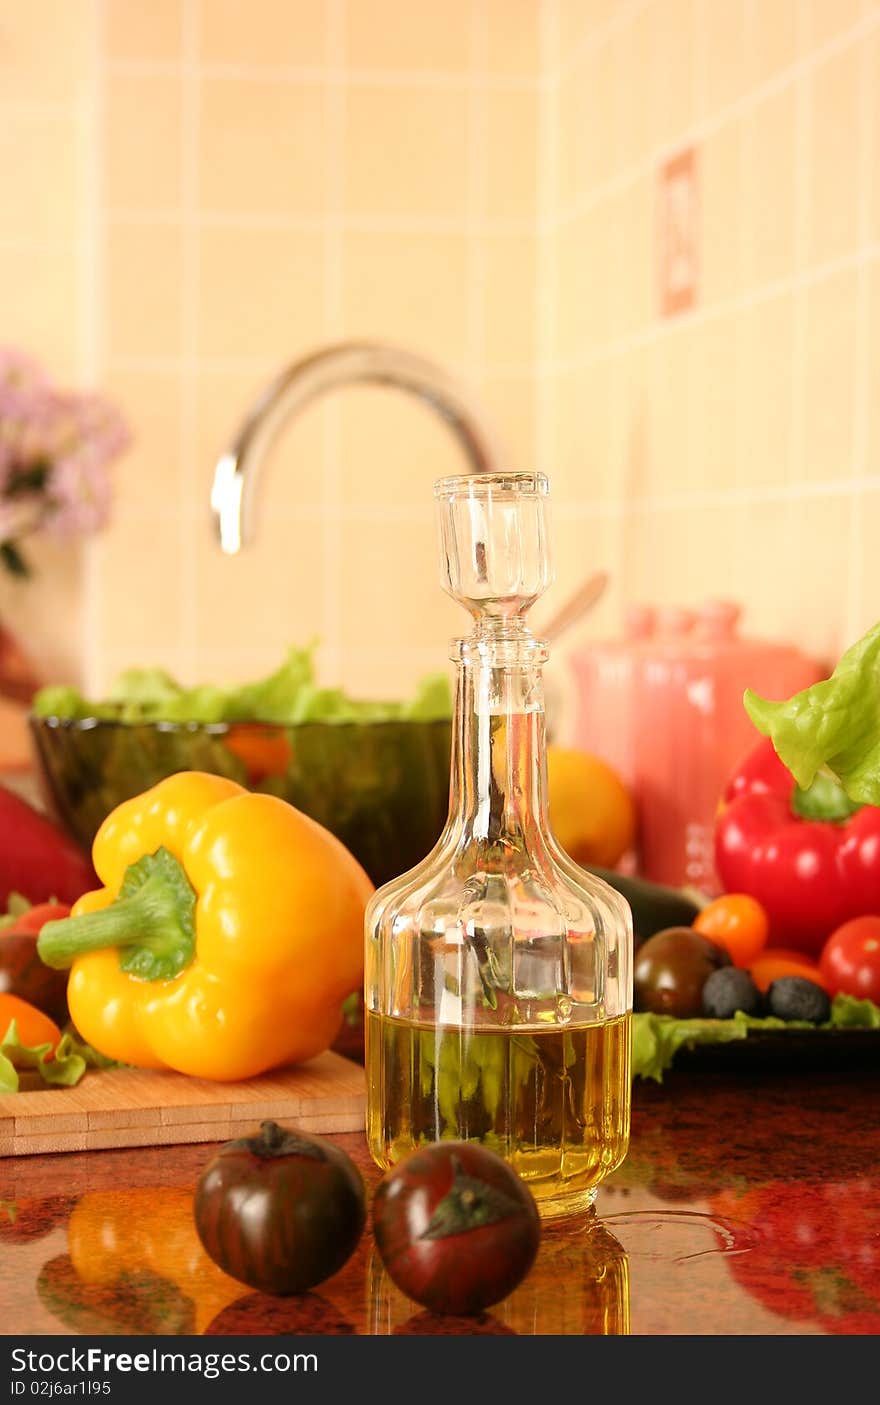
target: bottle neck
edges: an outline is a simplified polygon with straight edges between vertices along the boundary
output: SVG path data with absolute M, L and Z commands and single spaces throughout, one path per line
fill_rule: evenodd
M 454 712 L 449 825 L 460 843 L 472 840 L 485 844 L 528 850 L 547 827 L 546 743 L 542 667 L 548 653 L 545 644 L 517 631 L 516 638 L 478 635 L 457 642 L 458 677 Z

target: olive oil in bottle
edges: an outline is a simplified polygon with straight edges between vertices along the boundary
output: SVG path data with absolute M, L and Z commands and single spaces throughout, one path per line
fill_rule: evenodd
M 628 1147 L 630 1114 L 630 1015 L 577 1028 L 466 1029 L 423 1025 L 373 1014 L 367 1016 L 367 1072 L 371 1090 L 368 1137 L 372 1157 L 383 1168 L 393 1165 L 418 1146 L 444 1138 L 477 1140 L 509 1161 L 528 1185 L 545 1214 L 566 1213 L 591 1203 L 600 1181 L 621 1163 Z

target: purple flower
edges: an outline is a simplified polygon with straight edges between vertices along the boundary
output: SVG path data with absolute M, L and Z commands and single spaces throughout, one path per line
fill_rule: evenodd
M 112 496 L 109 476 L 100 450 L 96 446 L 84 445 L 75 449 L 53 465 L 47 486 L 51 509 L 45 520 L 46 531 L 54 535 L 70 536 L 94 532 L 106 524 L 109 516 Z
M 39 530 L 66 537 L 96 531 L 108 521 L 112 499 L 110 465 L 130 443 L 129 429 L 115 407 L 97 394 L 61 392 L 52 386 L 38 364 L 14 348 L 0 348 L 0 544 Z

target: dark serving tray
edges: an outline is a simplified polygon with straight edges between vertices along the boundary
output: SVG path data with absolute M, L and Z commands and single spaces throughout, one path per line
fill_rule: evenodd
M 755 1069 L 814 1072 L 825 1069 L 868 1068 L 880 1064 L 880 1030 L 863 1028 L 806 1030 L 798 1029 L 751 1030 L 745 1038 L 725 1043 L 696 1045 L 692 1048 L 683 1047 L 676 1052 L 672 1069 L 691 1070 L 728 1070 L 732 1072 Z

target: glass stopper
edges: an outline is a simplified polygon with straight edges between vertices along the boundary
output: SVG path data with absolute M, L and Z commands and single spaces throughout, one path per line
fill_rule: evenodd
M 539 472 L 515 472 L 503 474 L 464 474 L 438 480 L 434 488 L 439 518 L 441 582 L 445 590 L 469 611 L 480 629 L 495 630 L 506 622 L 519 623 L 536 599 L 546 590 L 553 578 L 549 549 L 547 477 Z

